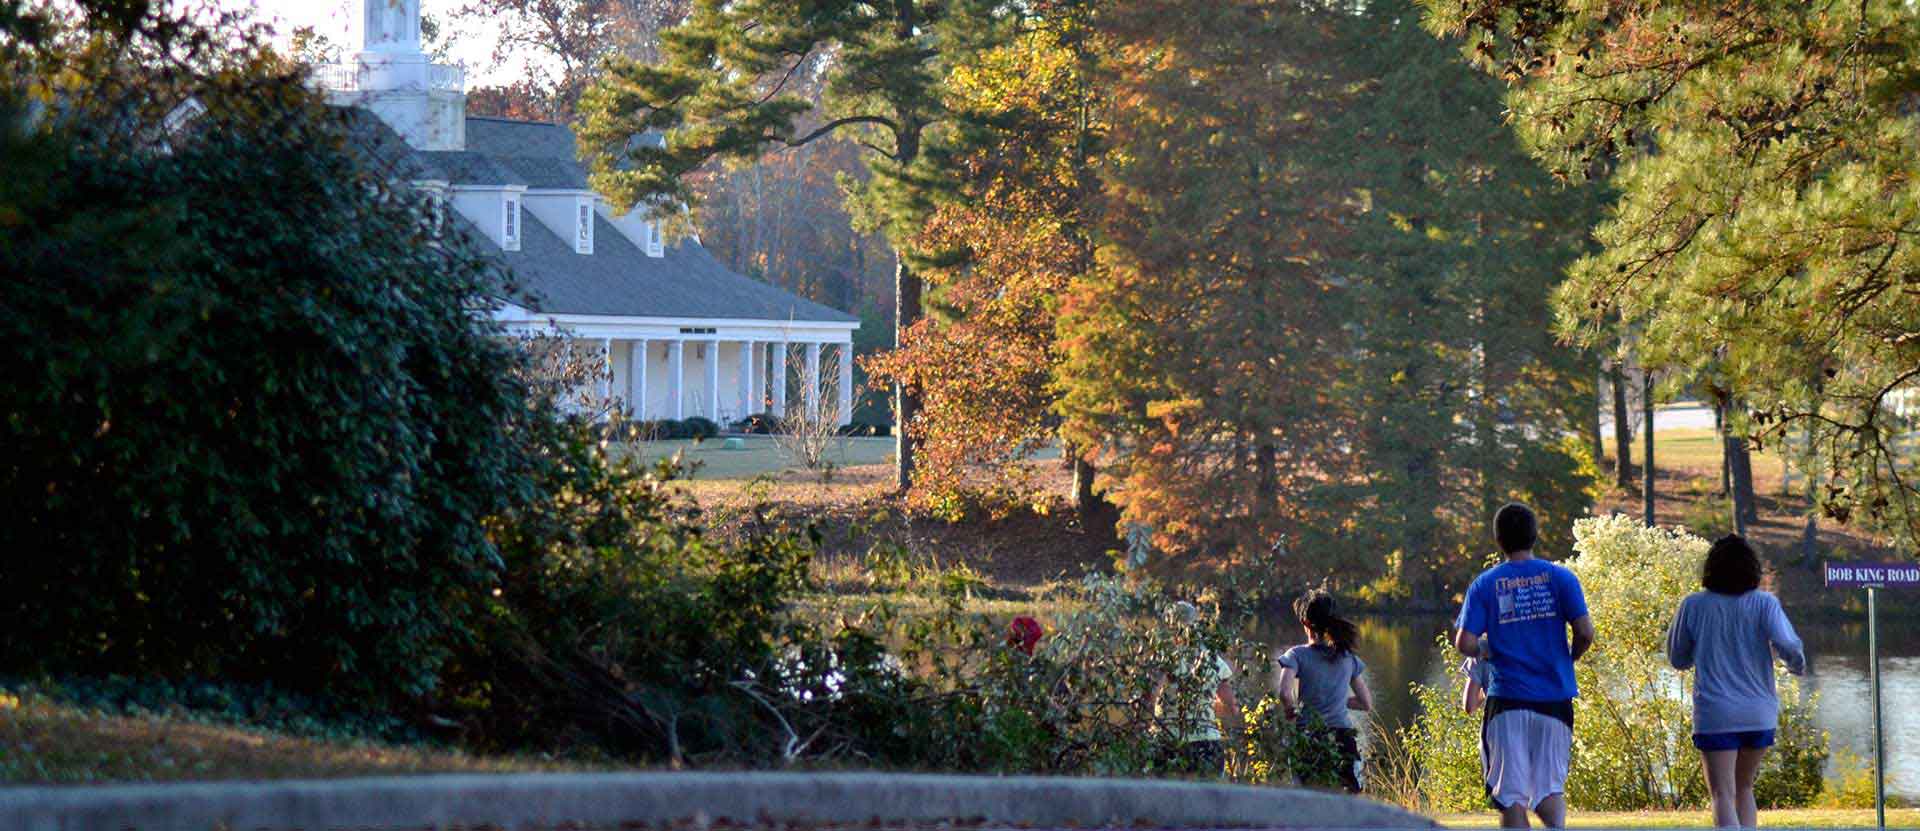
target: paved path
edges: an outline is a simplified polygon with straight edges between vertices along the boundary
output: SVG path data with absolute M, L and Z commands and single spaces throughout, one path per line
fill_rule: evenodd
M 1435 828 L 1433 821 L 1382 803 L 1313 791 L 1171 781 L 850 773 L 617 773 L 565 774 L 450 775 L 337 780 L 76 787 L 0 788 L 0 828 L 9 831 L 180 831 L 309 829 L 594 828 L 743 826 L 786 830 L 798 827 L 1003 827 L 1275 829 Z

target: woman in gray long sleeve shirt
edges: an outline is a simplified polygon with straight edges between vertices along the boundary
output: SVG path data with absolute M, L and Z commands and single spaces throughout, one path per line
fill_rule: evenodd
M 1731 534 L 1713 543 L 1703 568 L 1702 585 L 1707 589 L 1684 598 L 1669 632 L 1668 657 L 1675 669 L 1695 669 L 1693 743 L 1702 752 L 1717 828 L 1757 828 L 1757 810 L 1753 788 L 1760 762 L 1774 741 L 1779 709 L 1772 665 L 1776 653 L 1794 675 L 1804 674 L 1806 661 L 1802 645 L 1775 596 L 1758 588 L 1763 573 L 1757 554 L 1743 538 Z

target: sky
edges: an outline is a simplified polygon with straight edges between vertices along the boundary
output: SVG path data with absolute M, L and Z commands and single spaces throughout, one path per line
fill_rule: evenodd
M 272 25 L 276 33 L 276 42 L 285 45 L 295 27 L 310 26 L 340 46 L 344 54 L 350 55 L 359 49 L 361 41 L 360 0 L 218 0 L 220 8 L 251 13 L 254 19 Z M 507 66 L 495 66 L 491 56 L 497 39 L 484 21 L 455 22 L 453 13 L 464 0 L 422 0 L 422 15 L 436 19 L 452 38 L 451 59 L 468 67 L 468 87 L 508 82 L 522 76 L 525 68 L 510 61 Z

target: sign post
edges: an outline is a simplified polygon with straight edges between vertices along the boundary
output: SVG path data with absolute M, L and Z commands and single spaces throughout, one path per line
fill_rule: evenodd
M 1873 713 L 1875 782 L 1875 805 L 1878 828 L 1885 829 L 1885 810 L 1884 773 L 1885 757 L 1882 718 L 1881 681 L 1877 645 L 1877 616 L 1876 599 L 1878 587 L 1870 586 L 1866 589 L 1868 603 L 1869 621 L 1870 682 Z
M 1883 588 L 1920 588 L 1920 564 L 1889 562 L 1828 562 L 1825 567 L 1825 585 L 1830 588 L 1865 588 L 1867 597 L 1870 679 L 1873 720 L 1873 745 L 1876 814 L 1878 827 L 1885 830 L 1885 803 L 1884 780 L 1885 757 L 1883 733 L 1881 686 L 1877 642 L 1877 591 Z

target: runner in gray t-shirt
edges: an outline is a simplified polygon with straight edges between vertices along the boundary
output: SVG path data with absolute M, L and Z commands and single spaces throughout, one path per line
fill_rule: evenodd
M 1343 786 L 1352 793 L 1360 791 L 1358 737 L 1348 710 L 1371 711 L 1372 698 L 1363 676 L 1365 665 L 1352 650 L 1358 632 L 1353 623 L 1335 615 L 1333 597 L 1323 590 L 1315 590 L 1299 598 L 1294 605 L 1296 615 L 1308 639 L 1308 643 L 1292 647 L 1275 660 L 1280 670 L 1274 682 L 1283 704 L 1302 727 L 1327 730 L 1340 752 L 1339 770 L 1335 771 Z
M 1805 673 L 1806 661 L 1802 645 L 1775 595 L 1759 589 L 1764 572 L 1757 554 L 1743 538 L 1730 534 L 1713 543 L 1701 571 L 1704 590 L 1684 598 L 1669 631 L 1668 658 L 1674 668 L 1695 670 L 1693 742 L 1702 755 L 1717 827 L 1756 827 L 1757 811 L 1754 783 L 1767 748 L 1775 742 L 1779 705 L 1774 682 L 1773 661 L 1776 654 L 1792 674 Z

